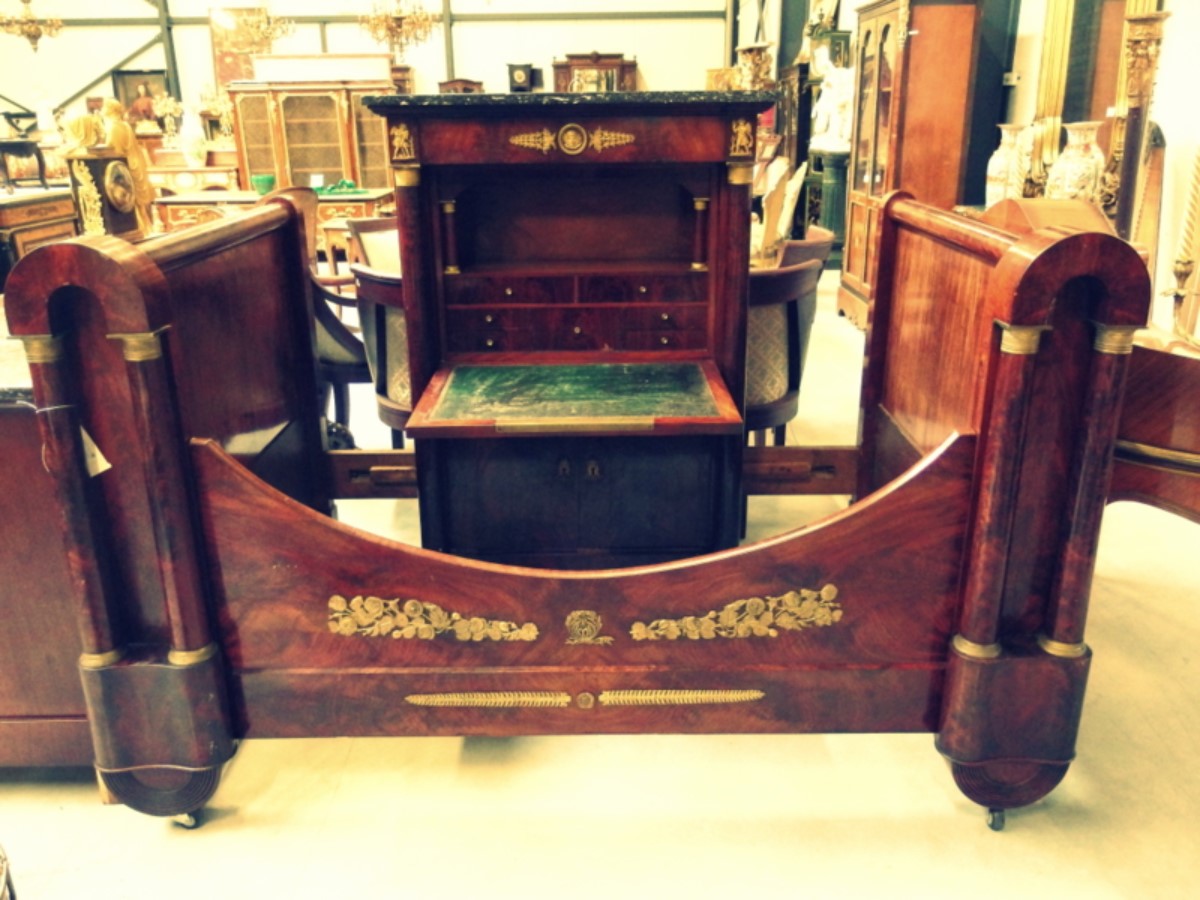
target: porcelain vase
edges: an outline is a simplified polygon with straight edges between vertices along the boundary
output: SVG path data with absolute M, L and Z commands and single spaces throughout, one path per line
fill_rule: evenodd
M 985 204 L 988 208 L 1004 199 L 1012 197 L 1021 197 L 1024 179 L 1019 139 L 1024 126 L 1013 124 L 1000 124 L 1001 141 L 999 146 L 989 159 L 986 172 Z
M 1082 199 L 1093 201 L 1097 198 L 1101 177 L 1105 168 L 1105 157 L 1096 142 L 1097 133 L 1102 123 L 1098 121 L 1073 123 L 1064 125 L 1067 135 L 1066 144 L 1059 156 L 1050 167 L 1045 192 L 1046 197 L 1052 199 Z

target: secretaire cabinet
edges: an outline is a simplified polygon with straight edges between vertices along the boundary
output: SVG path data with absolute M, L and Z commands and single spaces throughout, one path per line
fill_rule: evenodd
M 967 174 L 968 146 L 976 119 L 992 113 L 976 107 L 975 100 L 983 0 L 878 0 L 860 7 L 856 53 L 855 121 L 847 183 L 848 199 L 842 277 L 837 308 L 860 326 L 865 326 L 880 205 L 884 195 L 897 188 L 908 191 L 921 201 L 948 208 L 963 201 Z
M 233 82 L 227 87 L 233 104 L 235 136 L 240 169 L 248 185 L 250 175 L 275 175 L 277 186 L 314 186 L 313 176 L 326 187 L 347 179 L 363 189 L 391 187 L 383 123 L 362 104 L 363 97 L 393 91 L 391 82 Z
M 366 101 L 385 120 L 395 179 L 414 408 L 407 430 L 416 445 L 423 543 L 430 548 L 496 561 L 559 567 L 602 567 L 688 556 L 733 545 L 740 533 L 740 481 L 750 198 L 756 115 L 775 99 L 767 93 L 628 93 L 390 96 Z

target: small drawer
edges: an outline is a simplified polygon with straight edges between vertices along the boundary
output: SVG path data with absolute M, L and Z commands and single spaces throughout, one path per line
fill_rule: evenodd
M 623 333 L 619 349 L 632 351 L 673 350 L 693 350 L 702 349 L 707 346 L 705 330 L 630 330 Z
M 446 321 L 446 348 L 452 352 L 481 352 L 526 349 L 530 349 L 533 342 L 530 317 L 521 310 L 497 309 L 460 308 L 447 310 Z
M 694 275 L 653 275 L 639 276 L 633 275 L 605 276 L 593 275 L 580 277 L 580 303 L 703 303 L 706 299 L 705 292 L 707 281 L 704 274 Z
M 576 307 L 555 310 L 549 322 L 547 349 L 584 351 L 611 349 L 614 345 L 616 336 L 620 331 L 620 313 L 623 311 Z
M 573 302 L 574 280 L 567 277 L 490 277 L 451 275 L 443 279 L 447 305 L 540 304 L 568 304 Z

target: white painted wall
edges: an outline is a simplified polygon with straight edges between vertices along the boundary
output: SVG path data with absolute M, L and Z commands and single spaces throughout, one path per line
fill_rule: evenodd
M 568 52 L 621 52 L 638 59 L 641 87 L 661 90 L 701 88 L 706 69 L 723 65 L 726 37 L 723 17 L 708 19 L 522 22 L 464 22 L 453 27 L 456 76 L 482 80 L 489 90 L 506 90 L 508 62 L 530 62 L 550 77 L 552 60 Z M 67 26 L 58 37 L 43 40 L 35 54 L 24 40 L 0 34 L 0 93 L 34 109 L 54 107 L 93 79 L 103 79 L 90 94 L 110 92 L 108 73 L 112 68 L 163 69 L 166 63 L 160 45 L 128 58 L 157 35 L 157 26 L 87 28 Z M 1168 20 L 1151 115 L 1167 135 L 1166 172 L 1157 284 L 1160 292 L 1173 285 L 1169 268 L 1176 254 L 1196 155 L 1200 148 L 1200 119 L 1193 97 L 1200 70 L 1193 55 L 1200 42 L 1200 0 L 1167 0 Z M 497 13 L 695 11 L 725 12 L 727 0 L 570 0 L 452 0 L 457 15 L 489 15 Z M 1022 0 L 1014 70 L 1021 78 L 1011 98 L 1009 121 L 1026 122 L 1032 119 L 1046 0 Z M 174 36 L 184 104 L 192 107 L 212 81 L 211 45 L 207 24 L 176 27 Z M 157 9 L 145 0 L 33 0 L 35 13 L 66 18 L 157 18 Z M 436 83 L 446 77 L 445 51 L 440 30 L 430 41 L 408 53 L 419 91 L 436 91 Z M 271 0 L 266 4 L 274 15 L 309 16 L 362 13 L 369 10 L 370 0 L 354 0 L 354 6 L 336 7 L 327 0 Z M 332 53 L 377 53 L 381 49 L 354 23 L 326 28 L 326 49 Z M 313 24 L 276 43 L 276 54 L 313 54 L 321 52 L 320 30 Z M 254 2 L 207 0 L 168 0 L 173 17 L 207 19 L 210 6 L 255 6 Z M 733 0 L 744 34 L 751 33 L 757 18 L 758 0 Z M 769 40 L 778 41 L 780 0 L 767 0 L 766 19 Z M 857 7 L 869 0 L 841 0 L 840 25 L 847 30 L 855 27 Z M 4 0 L 6 12 L 18 9 L 14 0 Z M 426 0 L 427 8 L 439 9 L 441 0 Z
M 482 80 L 488 90 L 507 91 L 507 63 L 530 63 L 543 69 L 549 82 L 552 61 L 570 52 L 618 52 L 638 59 L 641 87 L 655 90 L 702 89 L 707 69 L 725 65 L 725 0 L 511 0 L 452 0 L 455 16 L 568 12 L 573 13 L 710 13 L 716 17 L 579 21 L 457 23 L 453 28 L 455 76 Z M 0 34 L 0 94 L 33 109 L 55 107 L 97 77 L 104 79 L 89 94 L 110 94 L 110 69 L 164 69 L 166 60 L 160 45 L 126 59 L 158 34 L 157 25 L 118 27 L 71 27 L 70 18 L 157 19 L 157 8 L 144 0 L 34 0 L 33 9 L 40 16 L 57 16 L 69 22 L 58 37 L 43 39 L 36 54 L 24 40 Z M 266 5 L 273 15 L 291 17 L 363 14 L 370 11 L 372 0 L 355 0 L 342 6 L 325 0 L 229 0 L 168 0 L 173 18 L 203 18 L 204 24 L 178 26 L 173 31 L 183 104 L 193 107 L 213 80 L 211 42 L 207 22 L 210 7 L 249 7 Z M 447 77 L 443 31 L 439 28 L 428 42 L 408 52 L 418 91 L 437 92 L 437 83 Z M 327 25 L 324 42 L 328 53 L 378 53 L 382 49 L 355 23 Z M 300 24 L 293 35 L 275 42 L 275 54 L 316 54 L 322 52 L 320 27 Z M 775 11 L 769 18 L 778 39 L 778 0 L 768 0 Z M 442 0 L 424 0 L 427 10 L 440 11 Z M 3 0 L 6 13 L 17 10 L 16 0 Z M 68 112 L 82 111 L 81 100 Z

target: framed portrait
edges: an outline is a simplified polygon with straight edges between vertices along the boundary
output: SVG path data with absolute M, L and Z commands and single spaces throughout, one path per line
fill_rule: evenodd
M 153 107 L 154 100 L 168 92 L 165 70 L 112 70 L 113 95 L 122 103 L 130 120 L 156 120 Z

